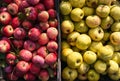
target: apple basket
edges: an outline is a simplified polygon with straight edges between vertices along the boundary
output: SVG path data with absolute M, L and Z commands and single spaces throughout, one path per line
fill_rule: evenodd
M 0 31 L 1 29 L 0 36 L 0 40 L 4 40 L 7 41 L 7 43 L 8 47 L 7 48 L 7 51 L 5 47 L 5 50 L 0 51 L 0 81 L 61 81 L 61 61 L 60 57 L 61 47 L 61 32 L 59 22 L 60 22 L 59 15 L 59 10 L 58 6 L 59 4 L 58 0 L 0 0 L 0 16 L 2 13 L 5 15 L 1 16 L 0 17 Z M 14 30 L 14 34 L 17 28 L 19 28 L 15 35 L 8 33 L 8 31 L 4 31 L 4 28 L 9 24 L 10 24 L 9 27 L 11 27 L 10 30 Z M 51 44 L 48 46 L 52 46 L 53 48 L 54 49 L 48 50 L 47 46 L 49 41 L 51 41 Z M 4 22 L 1 18 L 6 18 L 7 15 L 8 19 Z M 2 42 L 0 45 L 0 48 L 4 48 L 2 45 L 6 42 Z M 49 28 L 52 28 L 53 31 L 48 31 Z M 49 55 L 48 60 L 46 60 L 45 59 L 46 58 L 47 59 L 47 56 L 45 55 Z M 3 12 L 10 12 L 6 14 L 3 13 Z M 9 52 L 15 54 L 9 54 L 9 56 L 8 55 Z M 38 18 L 36 15 L 36 14 L 40 16 Z M 42 17 L 40 14 L 37 13 L 42 13 Z M 10 56 L 11 59 L 7 60 Z M 19 39 L 19 43 L 18 41 L 14 41 Z M 41 46 L 41 48 L 38 52 L 38 50 Z M 29 68 L 29 69 L 29 70 L 26 71 L 27 68 Z M 25 49 L 29 51 L 26 52 Z M 38 61 L 38 57 L 39 59 L 41 61 Z M 30 66 L 28 67 L 27 66 L 28 64 Z M 34 33 L 33 35 L 30 33 Z M 25 46 L 25 42 L 26 40 L 26 44 Z M 8 43 L 8 42 L 10 43 L 8 46 Z M 32 28 L 30 27 L 35 26 Z M 46 33 L 49 32 L 49 34 Z M 36 52 L 33 51 L 37 50 L 36 51 Z M 41 59 L 44 59 L 44 62 L 43 60 Z M 44 64 L 41 63 L 45 62 L 44 63 Z M 51 52 L 51 57 L 50 55 Z M 30 68 L 32 68 L 34 69 L 31 69 Z M 24 41 L 24 45 L 23 43 Z M 11 50 L 10 48 L 11 46 Z M 23 69 L 24 66 L 24 70 Z M 19 71 L 18 69 L 19 67 Z

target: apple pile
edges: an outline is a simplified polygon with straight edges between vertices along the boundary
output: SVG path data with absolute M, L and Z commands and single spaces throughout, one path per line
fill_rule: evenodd
M 62 69 L 62 79 L 66 81 L 75 81 L 76 79 L 82 81 L 86 80 L 93 81 L 99 81 L 101 77 L 102 76 L 107 75 L 111 79 L 115 81 L 120 79 L 120 7 L 117 0 L 61 0 L 59 7 L 60 11 L 61 19 L 61 29 L 62 33 L 61 37 L 62 39 L 61 46 L 62 44 L 61 50 L 62 48 L 61 55 L 62 65 L 66 65 Z
M 55 1 L 53 0 L 0 0 L 1 4 L 0 11 L 0 25 L 1 29 L 0 34 L 0 56 L 4 56 L 3 57 L 1 60 L 3 60 L 1 64 L 0 62 L 0 66 L 1 66 L 3 62 L 4 66 L 5 78 L 9 81 L 15 81 L 21 78 L 22 78 L 26 81 L 36 81 L 36 79 L 40 79 L 42 81 L 47 81 L 51 78 L 56 78 L 57 70 L 57 62 L 58 40 L 57 38 L 59 33 L 57 28 L 58 26 L 57 13 L 55 9 Z

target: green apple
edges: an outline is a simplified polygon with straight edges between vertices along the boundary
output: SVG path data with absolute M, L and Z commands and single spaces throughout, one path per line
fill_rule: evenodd
M 78 52 L 73 52 L 67 56 L 67 63 L 70 68 L 78 68 L 83 61 L 82 55 Z
M 85 0 L 69 0 L 70 4 L 71 2 L 72 7 L 76 7 L 74 8 L 78 7 L 76 8 L 82 8 L 84 6 L 85 2 Z
M 119 21 L 120 19 L 120 14 L 119 10 L 120 12 L 120 7 L 119 6 L 115 6 L 111 8 L 110 12 L 110 16 L 111 16 L 115 19 L 113 20 Z
M 95 52 L 91 51 L 86 51 L 83 55 L 83 60 L 88 64 L 93 64 L 97 59 L 97 54 Z
M 66 15 L 70 14 L 71 10 L 72 10 L 72 6 L 69 1 L 62 1 L 59 6 L 60 7 L 60 11 L 62 15 Z
M 109 74 L 113 74 L 117 72 L 118 72 L 119 68 L 119 66 L 115 61 L 111 60 L 108 61 L 108 66 L 109 66 L 107 70 L 107 71 Z
M 102 40 L 104 36 L 104 32 L 102 28 L 101 27 L 97 27 L 95 28 L 91 28 L 88 32 L 88 33 L 92 40 L 97 41 L 98 41 Z
M 120 52 L 114 52 L 112 59 L 113 60 L 120 65 Z
M 62 40 L 61 43 L 61 49 L 70 48 L 70 45 L 68 44 L 69 43 L 64 40 Z
M 68 67 L 65 67 L 62 71 L 62 78 L 66 81 L 73 81 L 77 78 L 78 74 L 76 69 L 72 69 Z
M 85 6 L 81 9 L 84 11 L 84 16 L 89 16 L 94 14 L 95 13 L 95 9 L 87 6 Z
M 110 36 L 110 32 L 104 31 L 104 36 L 102 40 L 107 41 L 108 41 Z
M 68 34 L 72 32 L 73 32 L 74 29 L 74 25 L 72 21 L 70 20 L 66 20 L 62 21 L 61 25 L 61 29 L 63 33 Z
M 110 16 L 106 16 L 108 17 L 102 18 L 100 26 L 104 29 L 109 29 L 112 25 L 114 21 L 112 17 Z
M 120 77 L 120 67 L 118 71 L 119 72 L 117 72 L 113 74 L 108 74 L 108 75 L 111 79 L 115 81 L 119 81 Z
M 99 16 L 95 15 L 89 15 L 91 16 L 87 16 L 86 19 L 86 24 L 89 26 L 87 27 L 94 28 L 98 27 L 101 23 L 101 18 Z
M 112 34 L 111 32 L 110 38 L 110 42 L 114 45 L 120 45 L 120 32 L 113 32 Z
M 96 14 L 102 18 L 104 18 L 108 16 L 110 12 L 110 7 L 107 5 L 98 5 L 98 7 L 96 9 Z
M 85 22 L 84 20 L 79 21 L 81 22 L 76 22 L 74 23 L 74 27 L 75 31 L 82 33 L 86 33 L 88 31 L 88 27 Z
M 67 37 L 67 41 L 71 46 L 75 46 L 76 42 L 78 36 L 80 36 L 80 33 L 76 31 L 71 32 L 70 35 L 69 33 Z
M 76 52 L 80 52 L 80 49 L 75 46 L 72 46 L 71 49 Z
M 111 59 L 113 55 L 113 49 L 112 49 L 104 46 L 100 48 L 97 52 L 97 54 L 98 58 L 99 58 L 104 61 L 107 61 Z
M 67 61 L 67 56 L 71 54 L 73 51 L 71 48 L 66 48 L 62 50 L 61 55 L 62 61 L 66 61 L 65 62 Z
M 88 7 L 91 7 L 96 8 L 98 5 L 98 0 L 86 0 L 86 3 Z
M 107 64 L 103 61 L 101 60 L 97 60 L 94 64 L 94 68 L 96 71 L 96 72 L 100 73 L 100 74 L 105 72 L 107 68 Z
M 85 62 L 82 62 L 78 68 L 77 69 L 78 73 L 81 74 L 86 74 L 88 71 L 90 67 L 90 65 Z
M 111 27 L 111 31 L 115 32 L 119 32 L 120 30 L 120 22 L 117 22 L 113 23 Z
M 78 22 L 82 20 L 84 16 L 84 13 L 82 9 L 78 8 L 74 8 L 71 12 L 70 14 L 71 20 L 76 21 L 74 22 Z
M 95 71 L 94 69 L 90 69 L 87 74 L 88 78 L 89 81 L 99 81 L 100 77 L 100 74 Z
M 79 81 L 86 81 L 87 79 L 87 73 L 85 74 L 78 74 L 78 77 Z
M 97 42 L 96 41 L 92 41 L 91 45 L 89 46 L 89 50 L 94 51 L 92 52 L 97 52 L 99 48 L 100 49 L 103 45 L 101 41 Z
M 79 38 L 78 36 L 76 42 L 76 47 L 80 49 L 81 50 L 85 50 L 90 46 L 91 42 L 91 38 L 86 34 L 80 34 Z

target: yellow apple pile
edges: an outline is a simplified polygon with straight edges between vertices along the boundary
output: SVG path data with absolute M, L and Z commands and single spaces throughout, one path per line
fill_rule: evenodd
M 59 5 L 61 21 L 61 28 L 62 34 L 61 39 L 62 37 L 61 58 L 62 62 L 67 64 L 68 65 L 63 68 L 62 69 L 62 79 L 65 81 L 74 81 L 77 79 L 84 81 L 86 80 L 93 81 L 99 81 L 102 74 L 103 75 L 108 75 L 111 80 L 115 81 L 120 79 L 120 8 L 119 4 L 117 0 L 61 0 Z

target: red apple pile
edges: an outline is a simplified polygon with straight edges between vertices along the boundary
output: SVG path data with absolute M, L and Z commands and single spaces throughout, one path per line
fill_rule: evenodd
M 5 58 L 4 60 L 5 62 L 5 67 L 4 69 L 6 77 L 9 81 L 15 81 L 21 78 L 22 78 L 27 81 L 36 81 L 36 79 L 40 79 L 42 81 L 46 81 L 50 79 L 50 78 L 54 78 L 56 77 L 57 67 L 58 39 L 57 41 L 58 33 L 58 28 L 57 30 L 58 25 L 57 14 L 55 8 L 55 4 L 54 0 L 2 0 L 2 5 L 0 8 L 0 25 L 1 29 L 0 34 L 0 54 L 6 57 Z

